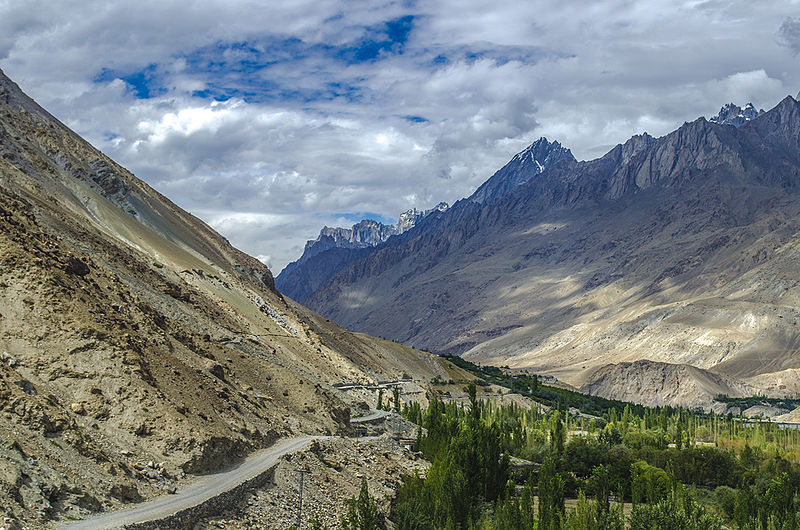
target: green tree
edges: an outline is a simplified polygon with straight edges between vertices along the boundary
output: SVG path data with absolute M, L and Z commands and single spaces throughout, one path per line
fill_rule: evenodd
M 654 504 L 666 498 L 671 488 L 669 476 L 664 470 L 650 465 L 643 461 L 638 461 L 631 465 L 631 489 L 633 504 L 635 505 L 643 502 Z
M 572 436 L 570 440 L 565 447 L 564 460 L 566 468 L 582 478 L 589 477 L 592 471 L 596 466 L 607 463 L 608 452 L 607 448 L 599 443 L 594 439 L 590 437 L 580 436 Z
M 400 403 L 399 390 L 399 386 L 395 385 L 393 389 L 393 392 L 394 410 L 399 413 L 400 411 Z
M 769 487 L 766 492 L 766 500 L 768 504 L 770 514 L 777 529 L 788 528 L 797 528 L 796 512 L 794 500 L 794 490 L 788 474 L 784 472 L 779 476 L 773 479 Z
M 566 530 L 598 530 L 598 524 L 596 506 L 586 498 L 582 490 L 578 494 L 578 498 L 576 506 L 568 515 L 565 526 Z
M 398 491 L 396 504 L 393 513 L 393 518 L 399 530 L 426 530 L 432 527 L 430 511 L 430 500 L 423 499 L 424 491 L 424 484 L 422 479 L 416 475 L 405 475 Z
M 633 507 L 629 521 L 631 530 L 659 530 L 663 529 L 676 530 L 721 530 L 722 522 L 719 517 L 706 511 L 703 507 L 691 498 L 686 490 L 682 485 L 675 483 L 673 488 L 668 497 L 654 504 L 647 504 L 639 503 Z
M 736 496 L 734 507 L 734 521 L 739 528 L 758 528 L 759 522 L 759 498 L 753 486 L 740 488 Z
M 359 496 L 348 501 L 348 509 L 346 517 L 342 516 L 340 522 L 343 530 L 377 530 L 384 527 L 383 518 L 375 500 L 370 496 L 366 480 L 363 478 Z
M 564 490 L 565 484 L 562 475 L 558 472 L 557 459 L 556 455 L 549 455 L 544 461 L 539 471 L 538 483 L 539 511 L 539 530 L 556 530 L 560 529 L 564 513 Z
M 613 423 L 608 423 L 603 429 L 599 436 L 599 441 L 604 444 L 610 447 L 611 446 L 618 445 L 622 443 L 622 435 Z
M 719 486 L 714 490 L 714 494 L 716 503 L 722 510 L 722 511 L 729 520 L 733 520 L 736 500 L 737 491 L 729 486 Z
M 598 515 L 603 515 L 609 512 L 610 508 L 610 502 L 611 484 L 608 469 L 602 465 L 594 467 L 589 483 L 592 490 L 595 494 L 596 503 Z
M 432 520 L 435 527 L 445 527 L 449 522 L 460 525 L 466 524 L 470 517 L 471 499 L 468 480 L 454 457 L 452 451 L 446 451 L 429 469 L 427 477 L 424 482 L 423 495 L 424 502 L 428 505 L 427 513 L 432 514 Z
M 466 388 L 470 404 L 470 415 L 473 422 L 477 422 L 480 417 L 480 410 L 479 405 L 477 399 L 477 389 L 476 385 L 474 381 L 470 381 Z
M 551 419 L 551 428 L 550 437 L 551 445 L 556 454 L 560 456 L 563 455 L 565 443 L 566 434 L 563 421 L 562 421 L 560 412 L 557 410 L 553 412 Z
M 521 530 L 524 528 L 523 523 L 523 516 L 519 500 L 513 497 L 509 491 L 506 496 L 497 502 L 495 513 L 493 529 L 498 530 Z

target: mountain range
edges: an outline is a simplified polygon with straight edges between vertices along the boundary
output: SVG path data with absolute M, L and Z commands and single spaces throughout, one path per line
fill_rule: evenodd
M 359 253 L 351 250 L 374 247 L 386 241 L 391 237 L 405 233 L 430 215 L 445 213 L 450 206 L 445 202 L 441 202 L 429 210 L 410 209 L 399 215 L 397 224 L 387 225 L 371 219 L 365 219 L 354 225 L 349 229 L 324 227 L 317 238 L 306 243 L 303 254 L 298 260 L 287 265 L 275 279 L 276 287 L 295 300 L 302 301 L 345 265 L 358 257 Z M 321 261 L 312 259 L 326 251 L 326 257 Z
M 728 104 L 711 120 L 699 118 L 662 137 L 638 134 L 594 161 L 579 162 L 558 143 L 541 139 L 511 160 L 472 195 L 404 233 L 356 250 L 331 248 L 302 263 L 293 272 L 308 289 L 286 282 L 278 283 L 285 293 L 347 328 L 383 336 L 436 352 L 458 353 L 471 360 L 537 371 L 601 395 L 643 402 L 709 406 L 715 393 L 796 395 L 800 363 L 798 254 L 800 247 L 800 104 L 789 96 L 768 112 Z M 669 379 L 676 388 L 640 384 L 649 377 L 640 360 L 664 373 L 683 375 Z
M 405 233 L 433 214 L 428 223 L 435 224 L 449 207 L 446 202 L 441 202 L 434 207 L 423 211 L 413 208 L 399 215 L 397 225 L 385 225 L 369 219 L 362 220 L 350 229 L 324 227 L 317 238 L 307 242 L 303 253 L 298 260 L 287 265 L 275 279 L 276 285 L 281 292 L 302 303 L 316 290 L 346 265 L 361 258 L 370 251 L 352 252 L 333 249 L 368 249 L 384 243 L 391 237 Z M 542 137 L 518 154 L 506 165 L 498 171 L 470 196 L 471 201 L 486 203 L 496 200 L 517 186 L 526 182 L 546 168 L 562 159 L 575 160 L 570 150 L 563 147 L 557 142 L 551 142 Z M 325 256 L 313 259 L 324 252 Z

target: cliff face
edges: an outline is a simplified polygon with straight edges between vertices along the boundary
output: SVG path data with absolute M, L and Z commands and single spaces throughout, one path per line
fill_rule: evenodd
M 307 242 L 306 247 L 310 257 L 330 248 L 362 248 L 379 244 L 398 232 L 394 225 L 385 225 L 372 220 L 365 219 L 356 224 L 351 229 L 323 227 L 317 240 Z
M 0 510 L 30 528 L 63 517 L 84 517 L 88 512 L 109 509 L 171 490 L 186 474 L 212 471 L 257 448 L 294 433 L 333 433 L 349 429 L 349 400 L 332 386 L 337 382 L 397 379 L 405 373 L 421 380 L 448 376 L 437 359 L 410 349 L 346 331 L 275 292 L 271 272 L 257 260 L 237 250 L 203 222 L 185 212 L 84 141 L 32 101 L 0 71 L 0 434 Z
M 374 333 L 433 350 L 460 353 L 474 360 L 538 369 L 580 386 L 592 371 L 607 364 L 645 359 L 700 368 L 769 388 L 786 370 L 800 366 L 797 303 L 800 298 L 797 261 L 800 202 L 800 104 L 789 96 L 775 108 L 738 127 L 698 119 L 661 138 L 637 136 L 598 159 L 580 163 L 565 157 L 494 202 L 459 201 L 434 224 L 421 225 L 395 242 L 377 248 L 349 264 L 306 299 L 309 306 L 349 328 Z

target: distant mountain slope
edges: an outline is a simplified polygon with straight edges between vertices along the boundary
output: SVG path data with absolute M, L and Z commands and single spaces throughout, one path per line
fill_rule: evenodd
M 275 283 L 279 290 L 291 298 L 302 303 L 307 297 L 346 265 L 367 254 L 370 250 L 359 252 L 353 249 L 371 249 L 380 245 L 393 236 L 397 236 L 407 232 L 427 218 L 437 216 L 447 211 L 449 207 L 447 203 L 441 202 L 433 208 L 424 211 L 413 208 L 400 214 L 396 225 L 388 225 L 369 219 L 365 219 L 354 225 L 350 229 L 323 227 L 318 237 L 314 240 L 307 241 L 302 255 L 298 260 L 287 265 L 276 278 Z
M 542 137 L 513 157 L 511 161 L 498 171 L 478 188 L 469 198 L 473 202 L 486 203 L 499 199 L 518 186 L 523 184 L 560 160 L 564 159 L 574 161 L 574 157 L 569 149 L 561 146 L 557 141 L 549 142 L 546 138 Z
M 309 306 L 349 328 L 377 334 L 436 351 L 460 353 L 471 359 L 539 370 L 580 386 L 592 371 L 607 364 L 648 359 L 662 363 L 685 364 L 769 388 L 780 372 L 800 366 L 800 303 L 800 235 L 800 104 L 789 96 L 780 104 L 737 128 L 698 119 L 661 138 L 639 135 L 594 161 L 580 163 L 566 157 L 492 203 L 459 201 L 432 226 L 421 226 L 394 242 L 390 241 L 347 265 L 306 300 Z
M 407 233 L 426 220 L 426 230 L 437 230 L 436 222 L 449 208 L 447 203 L 442 202 L 430 210 L 422 211 L 415 208 L 400 214 L 397 225 L 385 225 L 369 220 L 364 220 L 349 229 L 324 227 L 317 239 L 307 242 L 303 254 L 298 260 L 287 265 L 276 278 L 276 285 L 281 292 L 298 301 L 303 302 L 329 279 L 347 265 L 369 254 L 371 250 L 360 252 L 344 252 L 337 249 L 366 248 L 376 248 L 387 242 L 390 237 Z M 497 200 L 518 186 L 525 183 L 546 169 L 562 160 L 576 162 L 570 150 L 561 146 L 558 142 L 550 142 L 543 136 L 521 152 L 476 190 L 468 200 L 473 202 L 486 203 Z M 388 244 L 399 245 L 399 240 Z
M 0 492 L 0 512 L 19 520 L 23 527 L 108 509 L 168 491 L 187 473 L 201 473 L 225 466 L 238 457 L 288 434 L 348 432 L 351 401 L 332 386 L 343 381 L 449 378 L 451 368 L 434 356 L 364 335 L 351 334 L 276 292 L 270 271 L 257 260 L 237 250 L 203 222 L 184 211 L 88 144 L 24 95 L 18 87 L 0 72 Z

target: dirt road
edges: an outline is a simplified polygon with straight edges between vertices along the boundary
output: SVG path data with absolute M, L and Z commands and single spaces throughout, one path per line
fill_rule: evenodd
M 278 459 L 283 455 L 301 450 L 315 439 L 324 438 L 320 436 L 306 436 L 281 440 L 273 446 L 253 454 L 236 467 L 221 473 L 205 476 L 173 495 L 167 495 L 130 508 L 104 514 L 82 521 L 63 525 L 59 527 L 72 530 L 117 528 L 125 525 L 161 519 L 185 509 L 191 508 L 234 488 L 244 482 L 259 475 L 277 463 Z

